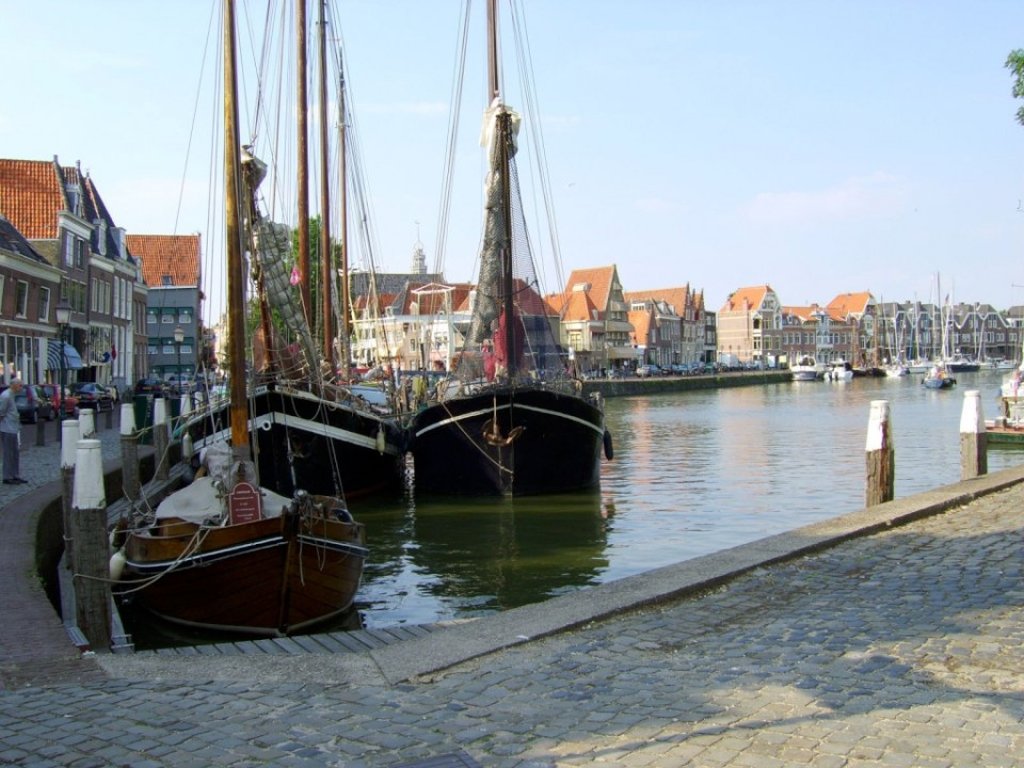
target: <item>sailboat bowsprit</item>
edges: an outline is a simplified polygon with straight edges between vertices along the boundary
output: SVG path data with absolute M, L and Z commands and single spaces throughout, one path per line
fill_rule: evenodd
M 414 415 L 408 428 L 417 491 L 470 494 L 531 495 L 584 489 L 598 486 L 601 451 L 608 439 L 600 399 L 583 397 L 581 381 L 573 375 L 571 360 L 555 339 L 550 316 L 559 311 L 546 302 L 540 292 L 525 225 L 515 160 L 520 116 L 503 103 L 498 87 L 497 56 L 491 55 L 489 76 L 492 101 L 486 112 L 483 133 L 489 168 L 485 184 L 485 218 L 479 277 L 461 351 L 455 357 L 434 401 Z M 496 7 L 492 0 L 488 7 L 489 51 L 498 51 Z

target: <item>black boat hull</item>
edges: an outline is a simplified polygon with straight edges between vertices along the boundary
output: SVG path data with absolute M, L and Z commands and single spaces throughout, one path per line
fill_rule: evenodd
M 472 396 L 454 398 L 425 408 L 414 417 L 409 428 L 410 449 L 414 458 L 416 491 L 429 493 L 519 496 L 566 492 L 598 487 L 600 482 L 600 457 L 606 441 L 603 413 L 595 404 L 581 397 L 541 388 L 496 387 Z
M 320 495 L 344 494 L 348 498 L 384 491 L 400 491 L 403 486 L 402 459 L 404 452 L 404 435 L 394 420 L 345 402 L 330 402 L 301 391 L 260 388 L 250 395 L 250 428 L 261 484 L 282 495 L 291 496 L 297 489 Z M 213 407 L 187 422 L 185 427 L 197 452 L 212 442 L 226 440 L 230 435 L 229 413 L 226 403 Z

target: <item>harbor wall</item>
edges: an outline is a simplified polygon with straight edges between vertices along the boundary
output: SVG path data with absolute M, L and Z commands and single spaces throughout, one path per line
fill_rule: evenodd
M 604 398 L 614 397 L 651 395 L 732 387 L 782 383 L 792 380 L 792 374 L 787 370 L 782 371 L 760 371 L 723 373 L 714 375 L 688 376 L 641 377 L 588 380 L 583 383 L 583 394 L 600 393 Z

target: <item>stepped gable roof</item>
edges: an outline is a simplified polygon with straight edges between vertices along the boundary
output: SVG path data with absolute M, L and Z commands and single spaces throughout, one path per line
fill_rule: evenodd
M 729 296 L 720 312 L 733 312 L 759 309 L 768 293 L 772 290 L 769 284 L 739 288 Z
M 199 287 L 201 283 L 201 238 L 199 234 L 185 235 L 145 235 L 133 234 L 126 237 L 128 249 L 141 260 L 141 267 L 144 281 L 150 288 L 173 287 Z
M 833 319 L 846 321 L 852 316 L 858 317 L 863 316 L 873 299 L 869 291 L 839 294 L 826 306 L 826 310 Z
M 48 264 L 47 260 L 38 252 L 6 218 L 0 215 L 0 250 L 16 254 L 30 260 L 44 264 Z
M 0 159 L 0 211 L 27 240 L 57 239 L 58 213 L 68 208 L 64 195 L 59 166 L 55 161 L 36 161 Z
M 650 300 L 668 303 L 679 317 L 685 317 L 687 304 L 692 301 L 689 285 L 679 287 L 659 289 L 624 292 L 624 297 L 626 302 Z

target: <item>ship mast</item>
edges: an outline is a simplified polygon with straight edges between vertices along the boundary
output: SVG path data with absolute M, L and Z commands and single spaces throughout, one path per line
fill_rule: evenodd
M 327 99 L 326 34 L 325 6 L 327 0 L 321 0 L 319 8 L 319 29 L 320 119 L 319 123 L 322 170 L 321 171 L 321 209 L 322 223 L 320 235 L 320 273 L 323 357 L 328 366 L 329 376 L 332 380 L 335 375 L 331 291 L 332 281 L 329 202 L 329 161 L 327 120 L 325 110 Z
M 504 338 L 506 371 L 509 381 L 513 381 L 517 372 L 516 321 L 514 313 L 513 291 L 514 285 L 512 245 L 511 172 L 510 146 L 511 116 L 503 104 L 495 117 L 497 122 L 496 139 L 498 143 L 499 158 L 497 170 L 501 179 L 502 223 L 504 242 L 500 252 L 501 266 L 502 314 L 505 320 L 503 332 Z M 488 43 L 488 70 L 489 96 L 492 103 L 501 97 L 500 89 L 499 48 L 497 0 L 489 0 L 487 8 Z
M 308 105 L 307 84 L 307 28 L 306 0 L 297 0 L 296 5 L 297 79 L 297 164 L 298 210 L 297 267 L 299 279 L 299 287 L 302 309 L 307 326 L 312 327 L 310 284 L 309 202 L 307 109 Z
M 249 437 L 248 428 L 245 369 L 245 306 L 244 273 L 242 261 L 242 228 L 240 210 L 240 163 L 241 147 L 238 122 L 235 23 L 234 0 L 224 0 L 224 157 L 227 281 L 230 417 L 232 448 L 237 458 L 247 458 Z

